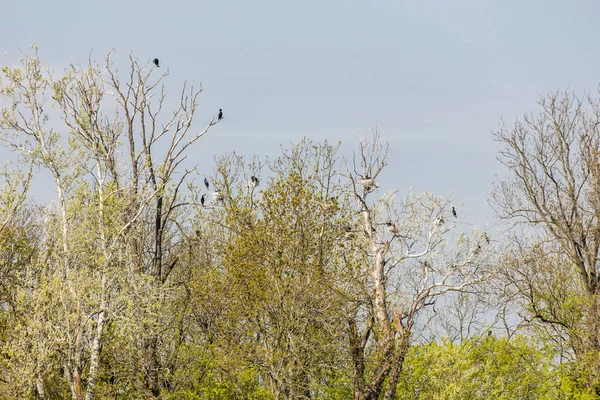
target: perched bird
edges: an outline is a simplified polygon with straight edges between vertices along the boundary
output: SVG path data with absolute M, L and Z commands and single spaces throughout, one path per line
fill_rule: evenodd
M 378 187 L 375 182 L 373 178 L 371 178 L 367 175 L 364 179 L 360 179 L 356 182 L 364 187 L 363 188 L 366 192 L 370 192 L 376 188 Z
M 457 214 L 455 209 L 453 205 L 452 209 L 452 213 L 455 218 L 457 218 Z
M 386 225 L 388 229 L 392 234 L 396 235 L 398 232 L 396 225 L 392 221 L 388 221 L 386 224 Z
M 216 191 L 212 193 L 213 199 L 215 201 L 220 202 L 224 200 L 224 198 L 223 194 L 219 191 Z
M 154 64 L 158 67 L 159 67 L 159 62 L 158 58 L 155 58 L 153 61 Z
M 206 177 L 205 179 L 204 177 L 204 183 L 208 191 L 209 187 L 209 182 Z
M 223 114 L 222 109 L 219 109 L 218 120 L 221 120 L 223 118 Z
M 200 201 L 202 206 L 204 206 L 205 200 L 205 196 L 204 193 L 201 197 Z
M 251 181 L 256 185 L 260 184 L 259 183 L 259 179 L 254 176 L 251 176 Z

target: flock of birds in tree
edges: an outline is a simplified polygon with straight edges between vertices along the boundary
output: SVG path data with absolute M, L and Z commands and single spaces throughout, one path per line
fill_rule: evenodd
M 217 189 L 212 193 L 213 201 L 220 202 L 224 201 L 224 195 Z M 253 190 L 259 183 L 259 179 L 253 175 L 248 183 L 248 189 Z M 205 176 L 204 180 L 204 184 L 207 191 L 210 189 L 210 185 L 209 181 Z M 207 195 L 203 194 L 200 199 L 201 206 L 205 206 L 206 200 L 206 196 Z
M 356 181 L 362 186 L 366 193 L 368 193 L 379 187 L 369 175 L 365 175 L 365 177 Z M 388 230 L 394 237 L 399 236 L 399 231 L 396 225 L 393 221 L 388 221 L 384 224 Z M 481 245 L 477 243 L 476 247 L 472 249 L 472 255 L 478 254 L 481 250 Z M 454 206 L 451 206 L 451 212 L 453 217 L 458 218 L 457 212 Z M 484 232 L 484 239 L 486 244 L 490 245 L 490 239 L 486 232 Z M 444 222 L 443 216 L 440 216 L 437 222 L 441 226 Z M 352 227 L 346 227 L 346 232 L 348 233 L 352 232 Z M 375 232 L 375 228 L 372 228 L 372 232 Z
M 366 175 L 363 179 L 358 180 L 358 184 L 359 182 L 368 193 L 378 187 L 370 176 Z M 395 236 L 398 235 L 398 230 L 395 223 L 391 221 L 385 222 L 385 224 L 390 232 Z M 248 189 L 253 190 L 259 183 L 259 179 L 254 176 L 253 175 L 248 183 Z M 212 193 L 213 200 L 219 202 L 224 200 L 223 194 L 218 190 Z M 208 179 L 204 177 L 204 183 L 207 190 L 209 190 L 210 185 Z M 219 122 L 223 117 L 223 113 L 222 109 L 219 109 L 218 118 Z M 201 205 L 204 206 L 206 201 L 204 193 L 200 200 Z M 158 67 L 160 67 L 160 63 L 158 58 L 154 58 L 153 63 Z M 457 213 L 453 205 L 451 211 L 454 218 L 457 218 Z M 489 244 L 490 240 L 486 232 L 484 234 L 484 238 L 487 244 Z M 443 223 L 443 217 L 439 219 L 439 223 Z M 478 244 L 476 251 L 480 250 L 481 246 Z

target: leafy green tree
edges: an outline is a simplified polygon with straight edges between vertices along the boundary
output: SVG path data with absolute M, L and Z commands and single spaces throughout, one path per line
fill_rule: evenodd
M 9 107 L 3 109 L 0 124 L 4 144 L 15 151 L 22 162 L 48 172 L 52 178 L 58 195 L 57 203 L 43 207 L 43 240 L 35 257 L 31 258 L 16 293 L 15 318 L 11 321 L 5 353 L 11 361 L 6 378 L 14 383 L 14 397 L 55 398 L 69 392 L 73 399 L 94 399 L 107 380 L 113 382 L 117 394 L 159 395 L 162 388 L 169 387 L 168 369 L 173 353 L 173 337 L 161 332 L 175 332 L 170 313 L 180 308 L 180 296 L 186 292 L 177 289 L 169 279 L 179 260 L 177 220 L 182 218 L 185 199 L 179 191 L 192 171 L 177 175 L 188 148 L 208 131 L 214 120 L 199 132 L 190 133 L 201 90 L 184 87 L 179 103 L 172 115 L 161 117 L 166 95 L 159 87 L 167 74 L 155 78 L 155 68 L 130 57 L 129 74 L 123 84 L 108 54 L 104 66 L 93 60 L 85 67 L 70 66 L 56 79 L 52 71 L 45 72 L 34 45 L 34 55 L 22 57 L 20 67 L 2 67 L 0 94 Z M 111 361 L 111 369 L 107 370 L 103 350 L 112 339 L 121 344 L 123 358 Z M 115 372 L 131 371 L 116 382 Z
M 339 205 L 340 186 L 334 180 L 339 164 L 337 149 L 329 145 L 314 145 L 308 141 L 303 141 L 270 165 L 275 175 L 269 180 L 261 179 L 260 193 L 230 166 L 240 162 L 234 157 L 220 165 L 220 178 L 216 183 L 225 196 L 221 210 L 214 210 L 214 218 L 221 220 L 226 230 L 226 243 L 219 261 L 221 270 L 211 285 L 218 298 L 221 313 L 213 329 L 220 333 L 214 340 L 237 359 L 246 374 L 251 372 L 262 382 L 273 398 L 321 398 L 338 383 L 335 378 L 345 369 L 345 342 L 342 335 L 345 326 L 347 274 L 342 245 L 348 218 Z
M 532 341 L 516 334 L 510 341 L 492 336 L 479 339 L 471 339 L 459 344 L 449 342 L 424 344 L 412 347 L 407 356 L 404 372 L 398 386 L 397 395 L 398 399 L 533 399 L 591 399 L 595 398 L 592 392 L 578 389 L 575 384 L 552 363 L 552 351 L 536 349 Z

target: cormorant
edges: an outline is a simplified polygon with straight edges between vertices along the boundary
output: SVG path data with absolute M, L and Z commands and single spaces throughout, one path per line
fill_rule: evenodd
M 258 185 L 259 181 L 259 179 L 254 176 L 251 176 L 251 181 L 256 185 Z
M 204 206 L 205 200 L 205 196 L 204 193 L 201 197 L 200 201 L 202 206 Z
M 159 62 L 158 58 L 155 58 L 153 61 L 154 64 L 158 67 L 159 67 Z
M 457 218 L 457 214 L 455 209 L 453 205 L 452 209 L 452 213 L 455 218 Z
M 219 109 L 218 120 L 221 120 L 223 118 L 223 114 L 222 109 Z
M 205 179 L 204 177 L 204 183 L 208 191 L 209 187 L 209 182 L 206 177 Z

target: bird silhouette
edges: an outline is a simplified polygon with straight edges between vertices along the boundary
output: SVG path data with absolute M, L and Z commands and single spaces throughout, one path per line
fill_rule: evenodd
M 156 57 L 153 61 L 154 64 L 158 67 L 159 67 L 159 61 Z
M 204 183 L 208 191 L 209 187 L 209 182 L 206 177 L 205 179 L 204 177 Z
M 223 118 L 223 114 L 222 109 L 219 109 L 218 120 L 221 120 Z
M 455 209 L 456 208 L 452 207 L 452 213 L 455 218 L 457 218 L 457 214 Z
M 200 201 L 202 206 L 204 206 L 205 200 L 205 196 L 204 193 L 201 197 Z

